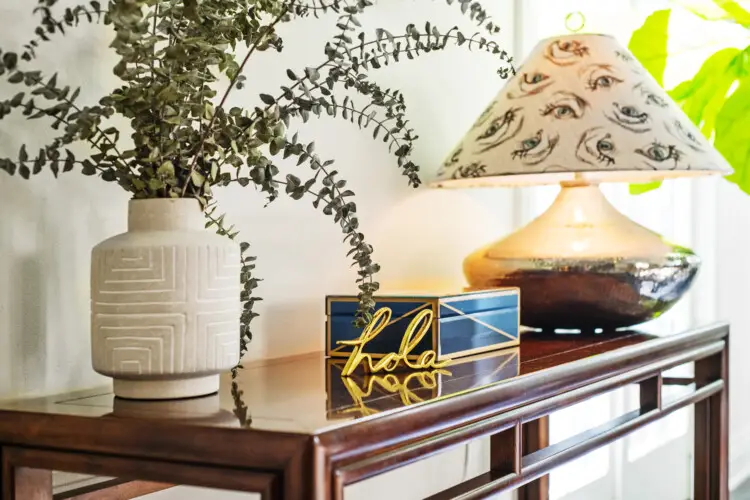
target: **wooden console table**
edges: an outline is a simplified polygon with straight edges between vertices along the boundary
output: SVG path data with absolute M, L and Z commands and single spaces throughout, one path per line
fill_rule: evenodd
M 458 363 L 438 372 L 375 378 L 359 375 L 345 381 L 339 376 L 341 364 L 312 355 L 244 369 L 234 381 L 228 377 L 219 395 L 193 400 L 154 403 L 117 400 L 105 389 L 36 400 L 0 403 L 1 500 L 131 498 L 179 484 L 261 493 L 263 499 L 343 499 L 343 487 L 375 476 L 477 438 L 491 436 L 491 470 L 429 498 L 436 499 L 473 499 L 520 487 L 522 500 L 546 499 L 546 475 L 554 468 L 683 407 L 695 405 L 695 500 L 727 500 L 728 326 L 720 324 L 660 337 L 630 331 L 586 336 L 524 335 L 520 349 L 505 351 Z M 559 409 L 630 384 L 640 385 L 640 408 L 563 442 L 548 446 L 546 416 Z M 51 470 L 105 476 L 107 480 L 65 492 L 53 492 Z M 662 376 L 664 370 L 695 361 L 694 379 Z M 673 399 L 662 398 L 663 385 L 679 385 L 685 390 Z

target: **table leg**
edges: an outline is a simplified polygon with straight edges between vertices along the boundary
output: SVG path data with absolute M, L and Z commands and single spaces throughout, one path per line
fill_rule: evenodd
M 695 450 L 694 469 L 694 500 L 729 500 L 728 485 L 728 348 L 725 348 L 720 354 L 695 362 L 696 386 L 700 387 L 716 380 L 723 379 L 725 383 L 724 390 L 707 399 L 696 404 L 694 412 L 695 418 L 694 441 Z
M 4 464 L 2 474 L 2 481 L 0 481 L 0 495 L 3 500 L 53 500 L 52 487 L 52 475 L 51 471 L 21 467 L 17 468 L 13 467 L 9 464 Z
M 527 455 L 531 453 L 549 446 L 549 415 L 523 425 L 523 456 Z M 518 500 L 548 500 L 549 496 L 549 476 L 546 475 L 518 489 Z

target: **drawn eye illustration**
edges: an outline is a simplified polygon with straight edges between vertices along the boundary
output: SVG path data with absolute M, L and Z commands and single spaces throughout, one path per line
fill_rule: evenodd
M 545 57 L 554 64 L 561 66 L 567 66 L 575 64 L 581 59 L 589 54 L 589 48 L 580 42 L 573 40 L 568 40 L 564 41 L 558 40 L 549 44 L 545 52 Z
M 602 90 L 608 90 L 624 81 L 612 66 L 607 64 L 596 64 L 585 67 L 578 73 L 586 83 L 588 88 L 593 91 Z
M 453 167 L 459 162 L 461 153 L 463 152 L 463 147 L 461 144 L 453 153 L 444 163 L 440 168 L 437 173 L 438 176 L 442 176 L 446 171 Z
M 562 120 L 573 119 L 578 119 L 582 117 L 585 111 L 588 106 L 588 102 L 582 98 L 570 92 L 561 91 L 553 95 L 553 98 L 541 111 L 542 116 L 550 116 L 556 119 Z
M 518 146 L 511 154 L 511 159 L 521 159 L 522 163 L 529 166 L 538 165 L 548 158 L 559 142 L 559 135 L 550 136 L 544 135 L 543 130 L 538 130 L 535 135 L 527 138 L 521 141 Z
M 513 99 L 525 97 L 538 94 L 555 82 L 550 80 L 550 76 L 540 72 L 533 72 L 531 73 L 524 73 L 518 80 L 518 92 L 512 90 L 508 92 L 508 98 Z
M 463 146 L 460 146 L 451 156 L 446 162 L 445 165 L 447 167 L 451 166 L 457 163 L 463 150 Z
M 675 120 L 674 122 L 665 124 L 668 132 L 682 143 L 694 150 L 700 152 L 705 151 L 696 133 L 688 126 L 684 124 L 679 120 Z
M 668 106 L 668 102 L 660 96 L 657 95 L 653 93 L 648 94 L 648 95 L 646 99 L 646 103 L 658 106 L 664 108 Z
M 653 105 L 662 108 L 668 107 L 668 102 L 663 98 L 651 90 L 645 82 L 640 82 L 633 87 L 633 90 L 639 93 L 642 97 L 646 105 Z
M 661 144 L 657 140 L 644 148 L 635 149 L 636 153 L 644 157 L 647 166 L 655 170 L 665 169 L 670 170 L 676 169 L 683 154 L 674 146 Z
M 482 176 L 486 171 L 486 165 L 482 164 L 478 162 L 475 162 L 470 164 L 459 167 L 454 173 L 452 177 L 453 179 L 470 178 L 477 178 Z
M 616 147 L 611 135 L 602 127 L 594 127 L 583 133 L 579 141 L 576 151 L 576 157 L 580 160 L 592 166 L 599 167 L 603 165 L 607 168 L 615 163 L 615 155 L 617 151 Z
M 637 107 L 632 105 L 621 105 L 615 101 L 611 112 L 605 112 L 605 116 L 612 122 L 632 132 L 641 133 L 651 131 L 650 118 L 649 114 L 642 111 Z
M 505 112 L 502 116 L 491 119 L 477 138 L 477 143 L 480 148 L 479 153 L 483 153 L 496 147 L 506 142 L 514 137 L 520 130 L 523 124 L 523 117 L 518 115 L 521 108 L 514 108 Z
M 512 154 L 512 158 L 516 158 L 518 157 L 523 158 L 527 156 L 529 152 L 534 150 L 542 141 L 542 132 L 540 129 L 535 136 L 526 139 L 520 142 L 518 149 L 514 150 Z
M 531 75 L 526 72 L 523 76 L 523 80 L 526 84 L 533 85 L 540 83 L 550 77 L 541 73 L 535 73 Z
M 482 113 L 478 118 L 472 127 L 472 129 L 478 128 L 484 125 L 489 117 L 491 116 L 491 113 L 495 106 L 496 102 L 497 101 L 493 101 Z
M 615 55 L 621 60 L 629 63 L 633 61 L 635 59 L 631 55 L 618 50 L 619 51 L 615 51 Z

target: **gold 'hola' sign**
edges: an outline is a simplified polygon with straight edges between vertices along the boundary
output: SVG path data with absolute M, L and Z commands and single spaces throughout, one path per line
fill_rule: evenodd
M 342 376 L 350 376 L 361 363 L 365 362 L 365 369 L 371 373 L 376 373 L 382 371 L 390 372 L 396 369 L 402 362 L 411 369 L 418 370 L 426 370 L 437 369 L 447 366 L 452 360 L 437 362 L 437 354 L 433 349 L 421 353 L 415 363 L 409 360 L 408 355 L 416 347 L 432 325 L 433 311 L 428 309 L 421 311 L 409 324 L 402 339 L 398 352 L 387 354 L 375 364 L 370 354 L 364 352 L 366 345 L 385 329 L 390 323 L 392 312 L 390 308 L 385 307 L 380 309 L 375 313 L 371 322 L 366 326 L 358 339 L 349 341 L 340 341 L 336 343 L 354 347 L 342 372 Z

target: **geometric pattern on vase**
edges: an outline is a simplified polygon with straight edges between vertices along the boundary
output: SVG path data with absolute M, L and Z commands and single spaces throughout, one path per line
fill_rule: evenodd
M 238 277 L 240 266 L 239 247 L 228 245 L 176 245 L 113 249 L 95 249 L 92 254 L 92 349 L 95 370 L 105 375 L 132 376 L 183 374 L 221 371 L 237 365 L 239 350 L 240 283 Z

